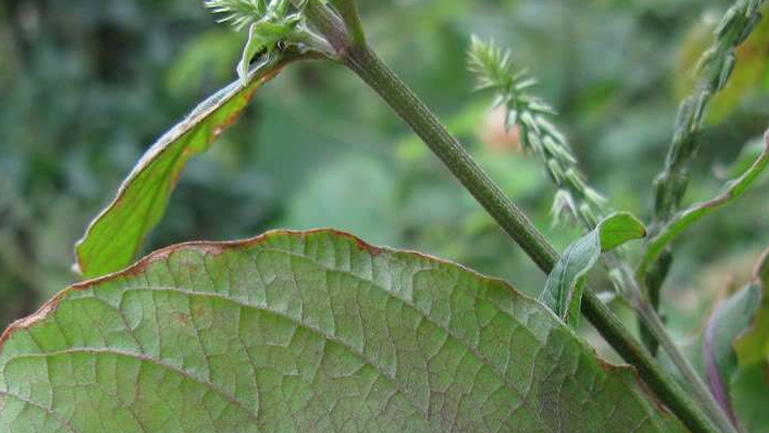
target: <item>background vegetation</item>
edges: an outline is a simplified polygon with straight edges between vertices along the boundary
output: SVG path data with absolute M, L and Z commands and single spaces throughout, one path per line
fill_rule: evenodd
M 0 5 L 0 321 L 6 324 L 35 310 L 40 303 L 72 282 L 73 245 L 91 218 L 105 205 L 145 149 L 195 103 L 232 80 L 244 37 L 216 24 L 197 0 L 4 0 Z M 516 62 L 541 79 L 537 91 L 559 110 L 558 120 L 593 183 L 612 200 L 613 206 L 649 219 L 651 184 L 667 150 L 679 96 L 690 86 L 691 71 L 718 18 L 731 2 L 722 0 L 485 0 L 393 0 L 361 2 L 371 43 L 447 122 L 489 172 L 535 219 L 535 223 L 562 248 L 580 232 L 551 224 L 552 188 L 537 164 L 519 151 L 515 134 L 505 135 L 499 117 L 487 111 L 488 96 L 472 93 L 473 79 L 465 69 L 465 53 L 471 33 L 494 38 L 500 45 L 513 47 Z M 524 292 L 536 294 L 545 280 L 428 152 L 369 91 L 345 70 L 302 64 L 287 71 L 258 94 L 251 108 L 209 153 L 193 162 L 182 178 L 167 217 L 151 237 L 147 250 L 191 239 L 233 239 L 253 236 L 274 228 L 333 227 L 354 232 L 372 243 L 417 249 L 454 260 L 491 275 L 504 277 Z M 758 254 L 769 242 L 769 186 L 765 181 L 730 209 L 700 223 L 680 246 L 665 299 L 668 320 L 681 337 L 698 329 L 712 299 L 744 284 Z M 769 45 L 768 19 L 740 51 L 739 67 L 728 89 L 713 105 L 687 202 L 713 197 L 745 143 L 761 135 L 769 118 L 769 72 L 765 66 Z

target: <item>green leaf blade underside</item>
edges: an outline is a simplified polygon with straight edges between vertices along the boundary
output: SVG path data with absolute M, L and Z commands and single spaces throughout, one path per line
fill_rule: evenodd
M 278 73 L 286 63 L 299 58 L 293 54 L 280 58 L 268 59 L 252 73 L 247 85 L 237 82 L 223 89 L 201 104 L 185 119 L 160 138 L 145 154 L 121 186 L 116 197 L 89 225 L 86 232 L 76 245 L 77 262 L 75 268 L 86 278 L 99 277 L 125 268 L 135 260 L 145 238 L 165 213 L 172 191 L 187 162 L 194 156 L 203 152 L 232 124 L 246 107 L 259 87 Z
M 157 252 L 125 272 L 69 288 L 33 316 L 16 323 L 3 335 L 0 350 L 0 431 L 9 432 L 238 432 L 623 432 L 677 432 L 685 429 L 643 391 L 631 369 L 604 364 L 592 349 L 542 305 L 516 291 L 502 281 L 486 278 L 456 265 L 416 254 L 372 247 L 351 236 L 331 231 L 274 232 L 249 241 L 225 244 L 201 243 L 182 245 Z
M 548 276 L 545 288 L 539 297 L 540 301 L 551 309 L 558 317 L 575 327 L 578 323 L 582 292 L 586 283 L 586 276 L 589 271 L 596 263 L 602 253 L 614 249 L 631 240 L 645 237 L 646 230 L 643 224 L 631 214 L 622 212 L 613 214 L 601 221 L 595 229 L 567 247 L 561 258 Z

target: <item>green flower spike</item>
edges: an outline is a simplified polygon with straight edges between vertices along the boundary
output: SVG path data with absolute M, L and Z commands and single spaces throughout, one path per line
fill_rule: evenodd
M 468 69 L 478 77 L 477 90 L 491 90 L 495 95 L 494 105 L 504 107 L 506 111 L 505 125 L 507 129 L 518 126 L 523 147 L 537 158 L 557 187 L 552 209 L 555 224 L 560 222 L 565 215 L 571 215 L 579 219 L 591 230 L 606 216 L 605 198 L 586 182 L 586 177 L 580 170 L 576 159 L 564 135 L 547 118 L 555 115 L 556 111 L 541 99 L 529 93 L 530 89 L 538 82 L 524 69 L 517 69 L 513 64 L 511 51 L 503 50 L 493 42 L 485 42 L 474 36 L 468 54 Z

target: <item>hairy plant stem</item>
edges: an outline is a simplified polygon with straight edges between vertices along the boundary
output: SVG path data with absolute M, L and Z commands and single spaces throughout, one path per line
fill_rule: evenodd
M 407 86 L 366 46 L 348 46 L 342 54 L 342 62 L 378 93 L 431 149 L 486 210 L 544 272 L 549 273 L 559 259 L 558 254 L 520 209 L 514 204 L 478 165 L 460 144 Z M 582 306 L 583 313 L 602 335 L 625 360 L 636 367 L 641 377 L 666 405 L 694 432 L 712 433 L 720 431 L 701 410 L 682 390 L 671 376 L 662 370 L 653 358 L 634 338 L 608 307 L 603 304 L 589 289 L 584 296 Z

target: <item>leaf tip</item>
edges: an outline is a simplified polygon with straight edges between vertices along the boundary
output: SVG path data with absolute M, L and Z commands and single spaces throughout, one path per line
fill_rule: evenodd
M 629 212 L 617 212 L 610 215 L 600 222 L 597 228 L 600 232 L 601 244 L 603 251 L 608 251 L 618 247 L 631 240 L 644 239 L 647 235 L 647 230 L 645 226 L 639 219 Z

